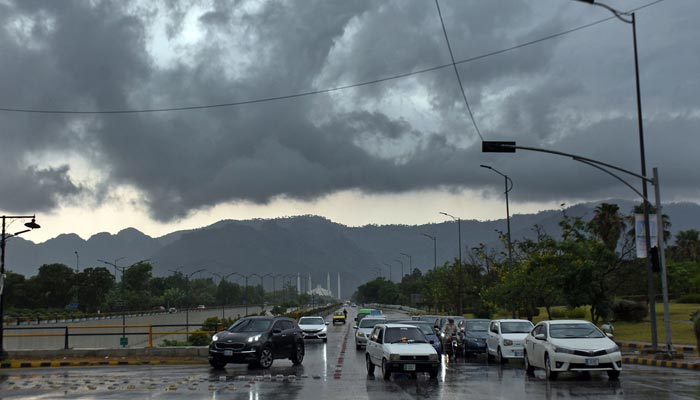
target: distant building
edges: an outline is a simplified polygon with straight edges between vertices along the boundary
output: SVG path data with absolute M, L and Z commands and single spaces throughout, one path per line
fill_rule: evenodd
M 321 285 L 317 285 L 314 289 L 308 291 L 307 294 L 317 296 L 321 296 L 332 297 L 332 293 L 331 291 L 327 289 L 322 287 Z

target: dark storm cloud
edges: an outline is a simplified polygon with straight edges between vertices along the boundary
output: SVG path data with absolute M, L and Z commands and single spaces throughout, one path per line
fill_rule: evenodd
M 69 163 L 55 154 L 84 157 L 105 176 L 94 196 L 123 183 L 137 187 L 152 216 L 165 221 L 185 216 L 191 211 L 232 201 L 269 202 L 279 196 L 307 200 L 349 188 L 368 193 L 395 193 L 423 189 L 499 188 L 499 180 L 477 166 L 487 162 L 516 180 L 515 201 L 549 201 L 560 198 L 587 199 L 625 195 L 626 188 L 595 170 L 572 161 L 531 153 L 483 155 L 465 111 L 452 69 L 445 69 L 403 79 L 331 94 L 225 108 L 154 114 L 70 116 L 1 113 L 4 168 L 0 209 L 51 209 L 68 197 L 89 194 L 91 190 L 71 180 Z M 447 63 L 450 59 L 433 1 L 215 2 L 213 8 L 204 7 L 195 20 L 204 37 L 195 45 L 177 44 L 171 49 L 184 55 L 163 66 L 148 31 L 155 23 L 164 26 L 165 36 L 174 40 L 191 28 L 188 13 L 197 2 L 159 3 L 22 1 L 0 6 L 0 54 L 0 106 L 52 109 L 130 109 L 211 104 L 275 96 L 359 82 Z M 556 149 L 603 160 L 637 171 L 639 163 L 628 26 L 611 21 L 564 37 L 459 66 L 467 93 L 486 139 L 512 138 L 523 145 Z M 641 52 L 649 162 L 661 167 L 667 199 L 699 196 L 688 182 L 700 180 L 692 164 L 697 143 L 699 54 L 681 49 L 692 48 L 697 29 L 689 20 L 699 5 L 666 2 L 639 12 Z M 456 59 L 464 59 L 518 44 L 608 16 L 593 6 L 556 2 L 471 2 L 443 0 L 441 6 Z M 409 100 L 421 94 L 431 109 L 415 110 Z M 31 162 L 35 155 L 45 155 L 51 162 Z M 417 114 L 434 119 L 420 124 Z M 407 104 L 399 110 L 389 104 Z M 689 143 L 680 149 L 673 143 Z

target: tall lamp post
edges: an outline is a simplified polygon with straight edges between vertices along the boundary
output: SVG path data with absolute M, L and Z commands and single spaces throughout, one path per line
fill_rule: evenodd
M 399 253 L 409 259 L 409 274 L 411 274 L 413 270 L 412 265 L 412 256 L 406 253 L 401 252 L 403 253 Z
M 391 264 L 387 263 L 383 263 L 383 265 L 387 266 L 389 269 L 389 281 L 393 281 L 392 278 L 392 270 L 393 266 Z
M 263 274 L 251 273 L 250 276 L 256 276 L 260 278 L 262 294 L 261 299 L 261 313 L 264 308 L 264 297 L 265 293 L 264 288 L 264 278 L 268 276 L 270 276 L 273 274 L 269 273 Z
M 436 270 L 437 265 L 436 258 L 437 260 L 436 253 L 436 236 L 429 235 L 424 233 L 422 233 L 420 234 L 432 240 L 433 241 L 434 249 L 434 270 Z
M 2 215 L 2 232 L 0 238 L 0 360 L 5 360 L 9 356 L 4 347 L 4 292 L 5 270 L 5 257 L 6 241 L 10 238 L 40 227 L 35 221 L 35 215 L 27 216 L 10 216 Z M 29 229 L 20 231 L 13 234 L 6 234 L 6 221 L 14 219 L 31 219 L 31 221 L 24 224 Z
M 186 274 L 186 297 L 187 301 L 186 308 L 186 341 L 188 341 L 189 337 L 189 310 L 191 306 L 191 302 L 189 294 L 189 281 L 192 276 L 196 274 L 201 272 L 206 271 L 206 268 L 202 268 L 200 269 L 195 271 L 189 274 Z
M 240 274 L 242 273 L 233 272 L 230 274 L 235 275 L 244 278 L 245 283 L 244 290 L 244 297 L 245 311 L 245 315 L 248 316 L 248 294 L 247 296 L 248 288 L 248 275 Z
M 401 268 L 401 277 L 399 281 L 399 283 L 403 280 L 404 272 L 404 265 L 402 260 L 398 259 L 394 259 L 394 261 L 398 262 L 400 264 Z
M 459 257 L 458 276 L 459 280 L 458 282 L 459 314 L 461 315 L 463 311 L 462 288 L 462 279 L 463 281 L 462 272 L 462 261 L 461 238 L 461 218 L 454 217 L 453 215 L 444 212 L 440 212 L 440 214 L 450 217 L 458 223 L 458 237 Z
M 79 255 L 78 251 L 74 251 L 76 258 L 76 273 L 79 273 Z
M 508 176 L 504 174 L 492 167 L 487 165 L 482 164 L 480 167 L 491 170 L 496 173 L 504 177 L 505 187 L 506 213 L 507 211 L 507 241 L 509 264 L 509 272 L 512 273 L 513 266 L 512 251 L 511 230 L 510 223 L 509 202 L 509 198 L 508 193 L 512 190 L 513 186 L 513 182 Z M 515 308 L 513 308 L 512 313 L 512 318 L 516 318 L 515 312 L 516 314 Z
M 641 177 L 647 177 L 646 168 L 642 110 L 637 43 L 635 12 L 623 12 L 602 3 L 592 0 L 578 0 L 578 1 L 598 6 L 606 9 L 612 13 L 617 19 L 632 26 L 635 70 L 637 113 L 641 168 Z M 649 249 L 651 248 L 648 193 L 647 183 L 647 179 L 642 179 L 642 189 L 644 221 L 647 267 L 648 297 L 651 325 L 651 333 L 652 347 L 655 351 L 658 346 L 658 340 L 656 328 L 655 293 L 654 277 Z M 657 229 L 662 230 L 661 225 Z

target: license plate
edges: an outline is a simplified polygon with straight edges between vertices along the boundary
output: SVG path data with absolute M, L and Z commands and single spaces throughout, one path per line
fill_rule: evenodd
M 404 371 L 415 371 L 416 369 L 416 365 L 414 364 L 405 364 L 404 367 Z
M 233 350 L 227 349 L 225 350 L 224 351 L 224 356 L 232 356 L 233 354 Z
M 588 366 L 597 366 L 599 365 L 599 361 L 597 358 L 593 358 L 593 359 L 590 358 L 585 360 L 585 365 Z
M 515 350 L 517 351 L 513 351 L 514 356 L 517 357 L 523 357 L 524 353 L 522 350 Z

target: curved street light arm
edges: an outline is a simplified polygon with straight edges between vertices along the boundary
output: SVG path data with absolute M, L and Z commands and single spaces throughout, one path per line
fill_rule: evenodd
M 603 3 L 599 3 L 594 0 L 576 0 L 578 1 L 597 6 L 604 8 L 611 12 L 617 18 L 622 21 L 626 23 L 633 24 L 632 19 L 624 18 L 633 14 L 630 12 L 624 12 L 616 9 L 608 5 Z
M 573 160 L 586 164 L 592 167 L 596 168 L 613 177 L 625 185 L 633 191 L 643 199 L 648 202 L 651 203 L 647 197 L 646 197 L 629 183 L 614 173 L 606 169 L 601 166 L 583 159 L 577 157 L 573 157 Z

